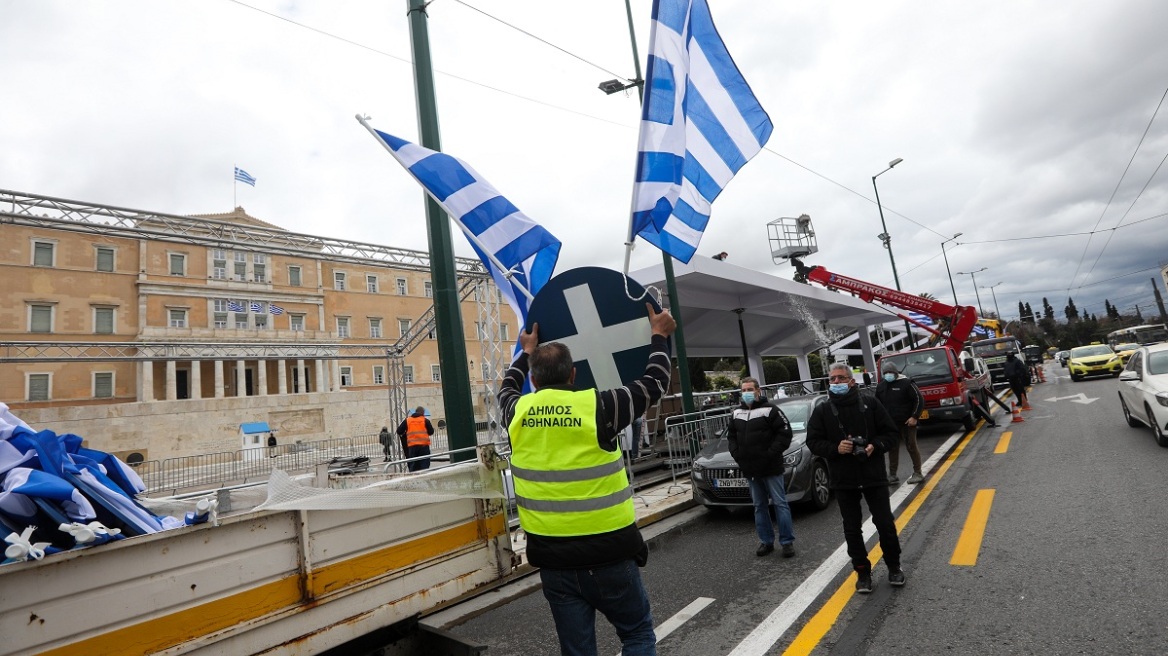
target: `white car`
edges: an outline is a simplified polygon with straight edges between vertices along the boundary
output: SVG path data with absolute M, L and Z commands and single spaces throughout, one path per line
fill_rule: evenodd
M 1125 419 L 1129 425 L 1135 427 L 1145 424 L 1152 428 L 1156 441 L 1160 446 L 1168 447 L 1168 342 L 1139 348 L 1132 356 L 1119 376 L 1119 395 Z

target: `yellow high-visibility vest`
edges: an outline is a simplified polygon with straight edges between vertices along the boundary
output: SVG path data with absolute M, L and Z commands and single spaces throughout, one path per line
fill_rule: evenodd
M 597 396 L 595 390 L 575 391 L 545 389 L 520 397 L 509 430 L 512 448 L 511 468 L 520 523 L 525 531 L 536 535 L 565 537 L 601 534 L 623 528 L 635 522 L 635 506 L 620 450 L 607 451 L 599 447 L 596 420 Z

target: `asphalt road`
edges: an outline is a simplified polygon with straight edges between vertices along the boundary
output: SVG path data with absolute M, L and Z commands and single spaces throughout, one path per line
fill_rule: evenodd
M 652 541 L 650 563 L 642 570 L 658 626 L 699 599 L 706 605 L 659 642 L 659 653 L 684 655 L 789 653 L 838 654 L 1157 654 L 1168 652 L 1168 624 L 1160 619 L 1160 601 L 1168 597 L 1168 571 L 1162 545 L 1168 535 L 1168 518 L 1157 497 L 1168 461 L 1168 450 L 1157 447 L 1148 429 L 1128 428 L 1119 410 L 1114 378 L 1071 383 L 1057 364 L 1048 364 L 1048 383 L 1034 385 L 1025 423 L 1012 424 L 1002 415 L 997 428 L 983 426 L 967 439 L 945 427 L 923 429 L 919 439 L 925 459 L 947 444 L 925 486 L 903 489 L 899 510 L 907 587 L 889 588 L 882 563 L 875 568 L 876 591 L 868 596 L 853 595 L 849 568 L 841 557 L 842 533 L 835 503 L 821 513 L 795 509 L 797 557 L 754 556 L 757 541 L 750 512 L 696 512 L 694 520 Z M 557 654 L 557 641 L 546 603 L 538 590 L 454 628 L 452 633 L 488 645 L 490 654 Z M 975 498 L 987 499 L 993 490 L 980 545 L 965 551 L 972 564 L 950 564 Z M 620 642 L 602 616 L 596 623 L 601 654 L 618 654 Z M 1008 446 L 1000 454 L 1003 433 L 1011 432 Z

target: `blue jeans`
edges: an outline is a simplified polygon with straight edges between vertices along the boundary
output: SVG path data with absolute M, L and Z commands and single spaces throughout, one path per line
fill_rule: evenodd
M 594 656 L 598 653 L 595 636 L 595 614 L 598 609 L 614 627 L 621 641 L 623 656 L 656 656 L 656 641 L 648 596 L 643 586 L 637 565 L 631 559 L 612 565 L 590 569 L 566 570 L 542 568 L 540 572 L 544 595 L 549 603 L 559 639 L 561 654 L 565 656 Z
M 774 504 L 779 533 L 779 541 L 782 545 L 793 543 L 795 539 L 792 515 L 785 494 L 783 475 L 747 478 L 754 507 L 756 530 L 761 543 L 773 544 L 776 539 L 768 505 Z

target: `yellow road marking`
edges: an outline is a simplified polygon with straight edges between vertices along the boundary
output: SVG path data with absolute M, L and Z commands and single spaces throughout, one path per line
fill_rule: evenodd
M 1002 454 L 1007 452 L 1012 435 L 1012 431 L 1004 431 L 1002 434 L 994 451 L 995 454 Z
M 812 652 L 838 619 L 840 614 L 847 603 L 855 594 L 854 588 L 856 577 L 854 572 L 848 576 L 837 590 L 818 612 L 807 622 L 784 652 L 783 656 L 806 656 Z M 943 462 L 927 480 L 918 493 L 896 519 L 896 525 L 899 533 L 913 517 L 977 432 L 976 428 L 966 435 Z M 869 559 L 874 565 L 882 555 L 882 550 L 878 542 L 869 553 Z M 985 424 L 979 423 L 978 429 Z
M 950 561 L 950 565 L 965 566 L 972 566 L 976 564 L 995 493 L 995 489 L 984 489 L 978 491 L 972 504 L 965 523 Z

